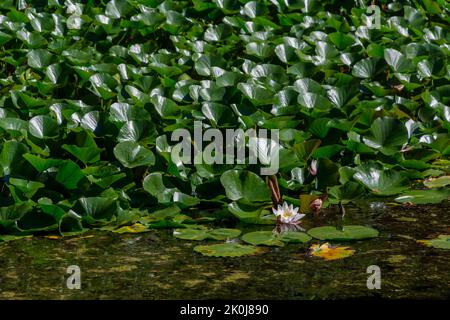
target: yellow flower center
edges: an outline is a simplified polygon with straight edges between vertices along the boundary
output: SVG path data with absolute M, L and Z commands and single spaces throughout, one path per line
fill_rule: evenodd
M 292 216 L 292 212 L 288 211 L 284 211 L 282 214 L 283 219 L 284 218 L 288 218 Z

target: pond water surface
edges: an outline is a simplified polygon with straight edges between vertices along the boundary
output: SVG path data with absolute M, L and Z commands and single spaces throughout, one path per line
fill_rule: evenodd
M 414 240 L 432 238 L 440 234 L 450 234 L 450 205 L 407 207 L 368 203 L 355 207 L 347 207 L 343 223 L 368 225 L 379 230 L 380 236 L 374 239 L 347 243 L 357 252 L 352 256 L 341 260 L 325 261 L 308 255 L 308 245 L 290 244 L 280 248 L 268 248 L 264 253 L 236 258 L 218 258 L 202 256 L 192 250 L 195 245 L 212 241 L 192 242 L 175 239 L 172 235 L 172 230 L 157 230 L 141 234 L 116 234 L 108 232 L 91 231 L 75 238 L 49 239 L 41 236 L 0 243 L 0 299 L 316 299 L 369 298 L 427 298 L 450 299 L 450 251 L 423 246 Z M 342 223 L 342 218 L 331 210 L 324 210 L 321 215 L 305 217 L 304 228 L 331 224 L 338 225 Z M 66 288 L 67 268 L 70 264 L 80 266 L 82 289 L 70 290 Z M 381 290 L 368 290 L 366 283 L 369 275 L 366 271 L 369 265 L 378 265 L 381 270 Z M 271 230 L 270 226 L 257 226 L 247 227 L 236 225 L 244 231 Z

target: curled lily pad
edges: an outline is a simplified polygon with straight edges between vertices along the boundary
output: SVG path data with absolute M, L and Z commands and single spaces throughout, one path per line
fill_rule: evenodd
M 346 225 L 348 226 L 343 226 L 341 230 L 337 229 L 336 227 L 330 226 L 317 227 L 312 229 L 308 230 L 308 234 L 314 238 L 321 240 L 340 241 L 353 241 L 373 238 L 378 237 L 379 233 L 378 231 L 372 228 L 358 225 Z
M 206 256 L 215 257 L 237 257 L 247 255 L 254 255 L 263 251 L 259 248 L 254 246 L 248 245 L 244 245 L 233 243 L 224 243 L 226 244 L 204 245 L 195 246 L 193 250 Z
M 228 205 L 228 210 L 241 221 L 245 223 L 252 224 L 276 224 L 276 217 L 271 211 L 266 209 L 262 207 L 255 207 L 243 205 L 236 202 L 233 202 Z
M 372 135 L 364 138 L 363 140 L 365 144 L 372 148 L 379 150 L 386 155 L 392 155 L 400 151 L 402 145 L 406 143 L 408 139 L 407 128 L 398 120 L 393 118 L 387 117 L 377 118 L 373 123 L 371 127 L 371 131 Z
M 368 188 L 374 193 L 380 195 L 385 196 L 398 194 L 405 190 L 409 188 L 408 179 L 404 173 L 392 170 L 384 170 L 377 166 L 370 164 L 366 164 L 358 167 L 353 177 L 358 181 Z
M 249 202 L 267 201 L 270 200 L 270 193 L 268 188 L 263 179 L 254 173 L 249 171 L 240 170 L 230 170 L 223 173 L 220 179 L 222 184 L 229 199 L 235 201 L 239 200 L 243 200 Z
M 149 150 L 143 147 L 136 142 L 132 141 L 125 141 L 119 143 L 114 149 L 114 155 L 125 167 L 130 168 L 134 168 L 140 166 L 149 166 L 155 164 L 155 157 L 153 153 Z
M 36 137 L 41 139 L 54 137 L 58 135 L 58 126 L 57 122 L 48 116 L 37 116 L 32 118 L 29 122 L 29 130 L 30 134 Z

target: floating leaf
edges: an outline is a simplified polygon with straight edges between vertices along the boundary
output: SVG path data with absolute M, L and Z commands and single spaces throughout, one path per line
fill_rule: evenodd
M 216 240 L 223 240 L 232 239 L 238 237 L 241 233 L 241 231 L 237 229 L 222 228 L 218 228 L 218 229 L 209 230 L 208 233 L 208 238 Z
M 437 188 L 446 187 L 444 186 L 450 185 L 450 176 L 440 176 L 442 177 L 434 178 L 430 178 L 424 181 L 424 185 L 429 188 Z
M 243 235 L 242 238 L 243 241 L 253 245 L 275 246 L 282 246 L 285 244 L 275 235 L 274 235 L 272 231 L 258 231 L 254 232 L 251 232 Z
M 321 245 L 315 244 L 310 247 L 310 254 L 314 256 L 322 258 L 325 260 L 333 260 L 342 259 L 351 256 L 355 253 L 355 250 L 351 249 L 350 247 L 342 246 L 330 246 L 329 243 L 325 243 Z
M 286 231 L 288 232 L 283 232 L 280 236 L 280 240 L 286 243 L 306 243 L 310 241 L 312 238 L 306 233 L 302 232 Z
M 124 226 L 117 229 L 112 230 L 112 232 L 121 234 L 128 233 L 142 233 L 152 231 L 145 226 L 139 223 L 135 223 L 135 224 L 128 226 Z
M 6 242 L 18 240 L 23 239 L 30 239 L 34 236 L 32 235 L 1 235 L 0 238 L 0 242 Z
M 308 234 L 313 237 L 320 240 L 341 241 L 350 241 L 367 239 L 377 237 L 379 233 L 375 229 L 368 227 L 356 225 L 349 225 L 341 227 L 343 229 L 338 229 L 335 227 L 330 226 L 318 227 L 308 230 Z
M 186 229 L 175 229 L 173 233 L 173 236 L 180 239 L 187 240 L 195 240 L 200 241 L 206 239 L 208 235 L 206 230 L 200 229 L 184 228 Z
M 207 239 L 218 240 L 223 240 L 235 238 L 239 236 L 241 232 L 240 230 L 223 228 L 209 230 L 200 228 L 201 229 L 186 228 L 182 229 L 175 229 L 173 235 L 177 238 L 185 240 L 195 240 L 199 241 Z
M 437 238 L 429 240 L 418 240 L 418 244 L 419 243 L 432 247 L 440 249 L 450 250 L 450 235 L 439 235 Z
M 441 190 L 431 189 L 429 190 L 414 190 L 408 191 L 403 193 L 394 200 L 401 203 L 424 204 L 436 204 L 448 199 L 450 196 L 450 190 Z

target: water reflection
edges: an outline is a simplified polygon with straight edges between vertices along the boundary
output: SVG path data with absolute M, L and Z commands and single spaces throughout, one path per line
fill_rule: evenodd
M 135 235 L 121 235 L 104 232 L 89 232 L 80 238 L 66 239 L 48 239 L 42 236 L 0 244 L 0 263 L 4 270 L 0 275 L 0 298 L 5 299 L 86 299 L 90 298 L 111 299 L 227 299 L 231 298 L 252 299 L 260 298 L 285 299 L 360 298 L 382 297 L 391 298 L 450 298 L 450 275 L 448 271 L 450 252 L 426 247 L 416 243 L 415 239 L 423 239 L 450 232 L 450 207 L 449 203 L 436 207 L 377 206 L 378 210 L 372 210 L 368 202 L 358 207 L 346 207 L 346 214 L 343 220 L 337 209 L 329 208 L 320 215 L 311 215 L 303 219 L 301 227 L 308 229 L 314 226 L 348 224 L 359 224 L 371 226 L 380 231 L 380 238 L 348 244 L 356 251 L 354 255 L 343 260 L 325 261 L 307 255 L 308 245 L 291 245 L 280 248 L 268 248 L 265 253 L 252 256 L 229 259 L 205 257 L 193 252 L 192 248 L 199 243 L 179 240 L 172 237 L 171 230 L 156 230 L 150 233 Z M 82 273 L 82 290 L 70 290 L 65 287 L 66 269 L 70 265 L 78 265 Z M 379 265 L 382 273 L 382 290 L 368 290 L 366 286 L 366 268 L 370 265 Z M 273 226 L 246 226 L 243 232 L 261 230 L 284 232 L 281 228 L 273 230 Z

